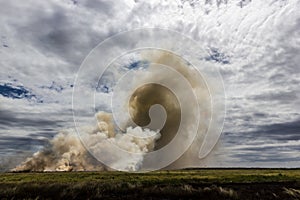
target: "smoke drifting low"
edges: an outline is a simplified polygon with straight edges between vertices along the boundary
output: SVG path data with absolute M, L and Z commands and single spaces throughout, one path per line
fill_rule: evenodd
M 142 154 L 147 152 L 153 150 L 155 142 L 160 137 L 160 133 L 137 127 L 134 128 L 128 127 L 125 133 L 118 133 L 114 132 L 111 114 L 100 112 L 96 115 L 99 121 L 98 126 L 93 127 L 84 127 L 85 133 L 84 137 L 88 140 L 93 148 L 96 148 L 103 153 L 116 156 L 118 158 L 111 158 L 118 160 L 113 167 L 118 170 L 135 171 L 139 169 L 142 164 L 143 158 Z M 106 170 L 110 170 L 109 168 L 102 164 L 90 155 L 82 144 L 78 136 L 75 131 L 69 130 L 70 131 L 65 131 L 58 134 L 51 140 L 49 146 L 37 152 L 30 158 L 29 158 L 23 163 L 12 170 L 13 171 L 83 171 Z M 110 151 L 109 145 L 116 145 L 121 148 L 133 153 L 140 153 L 130 158 L 121 158 L 115 153 Z
M 171 169 L 192 166 L 197 166 L 199 163 L 199 150 L 209 126 L 211 115 L 211 105 L 210 96 L 205 81 L 200 77 L 196 69 L 187 65 L 181 58 L 170 53 L 162 52 L 157 53 L 150 53 L 143 55 L 146 59 L 152 63 L 146 70 L 136 71 L 134 77 L 125 82 L 132 84 L 131 91 L 121 91 L 128 93 L 129 99 L 120 99 L 123 103 L 123 109 L 127 112 L 131 119 L 126 122 L 123 128 L 119 129 L 111 113 L 101 112 L 96 114 L 98 124 L 93 127 L 79 127 L 80 131 L 80 136 L 73 130 L 62 131 L 49 141 L 49 145 L 43 149 L 35 153 L 32 157 L 28 158 L 20 165 L 13 169 L 13 171 L 75 171 L 108 170 L 139 171 L 145 165 L 149 166 L 149 169 L 155 168 L 155 164 L 176 155 L 177 152 L 182 152 L 175 162 L 170 162 L 168 166 L 163 166 Z M 151 107 L 158 104 L 163 107 L 167 116 L 162 128 L 158 130 L 148 125 L 156 120 L 150 113 Z M 172 146 L 169 151 L 163 151 L 157 156 L 149 158 L 147 154 L 161 149 L 172 143 Z M 109 160 L 109 168 L 96 159 L 97 155 L 101 155 L 105 160 Z M 114 150 L 116 149 L 111 146 L 115 146 L 122 150 L 130 153 L 125 157 Z M 157 64 L 169 66 L 173 72 L 157 67 Z M 181 78 L 185 79 L 185 84 L 178 78 L 174 77 L 174 72 L 180 74 Z M 199 112 L 201 112 L 201 120 L 197 121 Z M 191 142 L 187 150 L 185 144 Z M 156 117 L 160 120 L 160 114 Z

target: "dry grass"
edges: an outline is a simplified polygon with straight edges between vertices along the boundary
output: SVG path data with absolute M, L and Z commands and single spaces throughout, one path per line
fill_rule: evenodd
M 296 199 L 300 199 L 300 189 L 287 188 L 285 187 L 283 188 L 285 193 L 286 193 L 292 197 Z
M 4 173 L 0 174 L 0 199 L 101 199 L 99 198 L 111 199 L 212 199 L 216 200 L 223 199 L 299 199 L 300 193 L 300 170 L 220 170 L 210 170 L 190 170 L 162 171 L 147 173 L 140 173 L 106 172 L 88 172 L 48 173 Z
M 231 199 L 237 199 L 238 196 L 237 191 L 236 193 L 233 189 L 229 188 L 225 188 L 219 187 L 218 189 L 219 193 L 225 196 L 225 197 L 229 197 Z

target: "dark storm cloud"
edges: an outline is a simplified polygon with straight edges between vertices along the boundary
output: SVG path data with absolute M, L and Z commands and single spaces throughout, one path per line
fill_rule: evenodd
M 265 101 L 277 101 L 281 103 L 281 104 L 293 102 L 297 100 L 298 98 L 296 91 L 283 91 L 279 92 L 277 91 L 273 91 L 268 93 L 256 95 L 250 98 L 254 100 Z
M 239 143 L 240 141 L 253 139 L 253 141 L 257 140 L 258 139 L 263 141 L 267 139 L 275 141 L 283 141 L 296 140 L 300 140 L 300 120 L 295 121 L 283 123 L 269 124 L 270 125 L 253 126 L 252 128 L 256 127 L 256 129 L 252 131 L 246 131 L 238 133 L 233 133 L 225 132 L 224 135 L 224 139 L 227 138 L 229 143 Z
M 277 123 L 266 125 L 259 126 L 253 131 L 244 132 L 238 133 L 233 133 L 225 132 L 222 138 L 226 143 L 227 148 L 232 152 L 230 156 L 232 158 L 241 160 L 243 162 L 289 162 L 300 161 L 300 157 L 298 156 L 300 151 L 300 147 L 298 144 L 300 140 L 300 120 L 284 123 Z
M 276 144 L 271 144 L 275 146 L 265 146 L 266 142 L 264 144 L 260 143 L 253 145 L 247 147 L 246 145 L 242 150 L 244 152 L 256 152 L 257 155 L 257 151 L 259 151 L 261 155 L 262 154 L 278 153 L 294 151 L 299 150 L 299 147 L 295 146 L 287 146 L 289 145 L 283 146 L 276 146 Z M 280 142 L 279 145 L 281 145 Z
M 0 172 L 9 170 L 16 166 L 25 160 L 25 158 L 31 155 L 39 149 L 49 144 L 48 140 L 46 139 L 40 139 L 32 137 L 21 137 L 5 136 L 1 136 L 0 141 Z
M 276 140 L 300 140 L 300 120 L 290 122 L 273 124 L 261 126 L 258 130 L 259 131 L 254 132 L 254 137 L 258 137 L 262 135 L 264 136 L 262 137 L 270 138 Z
M 280 155 L 280 153 L 278 153 L 278 149 L 276 149 L 271 153 L 266 154 L 262 153 L 258 154 L 257 152 L 252 152 L 241 153 L 235 152 L 235 154 L 230 157 L 235 158 L 237 158 L 242 161 L 252 163 L 252 164 L 256 162 L 266 162 L 264 163 L 273 162 L 281 162 L 279 163 L 286 162 L 290 162 L 299 161 L 299 158 L 291 157 L 284 155 Z M 262 167 L 264 167 L 263 165 Z
M 11 111 L 2 109 L 1 111 L 0 109 L 0 125 L 2 129 L 10 129 L 14 128 L 16 129 L 20 128 L 22 129 L 27 127 L 28 128 L 33 128 L 38 127 L 42 128 L 49 127 L 53 127 L 57 128 L 59 127 L 63 127 L 64 121 L 58 120 L 53 120 L 45 118 L 46 113 L 42 115 L 40 114 L 32 114 L 32 112 L 29 116 L 28 113 L 18 113 Z
M 269 116 L 265 113 L 257 112 L 258 113 L 254 113 L 253 116 L 255 117 L 262 118 L 260 117 L 265 117 Z
M 28 134 L 28 137 L 36 138 L 38 137 L 47 138 L 51 138 L 58 133 L 56 132 L 58 131 L 51 129 L 47 129 L 45 130 L 44 128 L 44 131 L 40 131 Z
M 27 24 L 21 25 L 15 27 L 17 32 L 20 33 L 19 37 L 24 39 L 24 41 L 28 41 L 41 51 L 45 55 L 50 56 L 51 53 L 67 61 L 67 62 L 79 65 L 92 48 L 96 46 L 105 36 L 101 33 L 96 33 L 91 27 L 91 25 L 86 22 L 82 24 L 78 24 L 79 22 L 69 13 L 68 15 L 63 9 L 59 7 L 54 7 L 55 12 L 46 13 L 42 11 L 37 11 L 33 13 L 33 17 L 29 20 Z
M 247 141 L 244 141 L 245 144 L 239 146 L 238 142 L 234 142 L 230 145 L 239 148 L 234 148 L 229 150 L 228 155 L 233 159 L 237 159 L 243 162 L 249 163 L 254 162 L 294 162 L 294 161 L 298 162 L 300 161 L 299 154 L 300 147 L 296 145 L 289 145 L 289 143 L 282 144 L 280 143 L 273 143 L 268 144 L 268 141 L 261 142 L 250 144 L 248 146 Z
M 26 151 L 31 150 L 37 146 L 43 146 L 48 143 L 46 139 L 41 139 L 25 137 L 13 137 L 7 136 L 3 137 L 3 135 L 0 140 L 0 151 L 8 151 L 12 152 L 17 151 Z

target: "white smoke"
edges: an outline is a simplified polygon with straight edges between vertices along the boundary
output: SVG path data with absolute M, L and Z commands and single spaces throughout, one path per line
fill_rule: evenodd
M 125 133 L 114 132 L 111 114 L 102 112 L 98 112 L 96 117 L 98 118 L 99 122 L 97 126 L 93 127 L 82 127 L 85 131 L 83 137 L 85 137 L 85 141 L 89 141 L 89 145 L 104 154 L 115 156 L 116 163 L 115 161 L 113 168 L 119 170 L 132 171 L 136 171 L 141 167 L 143 160 L 143 153 L 146 153 L 154 148 L 155 141 L 160 138 L 160 133 L 138 127 L 128 127 Z M 37 152 L 20 165 L 13 169 L 12 171 L 79 171 L 110 170 L 105 166 L 92 157 L 82 144 L 75 130 L 68 130 L 59 133 L 51 140 L 49 146 Z M 111 149 L 109 145 L 116 145 L 122 149 L 135 154 L 131 157 L 123 158 L 118 156 L 117 152 L 111 152 Z
M 29 158 L 19 166 L 12 171 L 61 171 L 108 170 L 137 171 L 141 169 L 152 170 L 157 169 L 156 163 L 169 169 L 176 168 L 199 166 L 199 151 L 207 133 L 213 134 L 214 129 L 209 129 L 210 125 L 217 127 L 217 123 L 211 125 L 212 111 L 211 97 L 213 90 L 208 91 L 207 84 L 199 75 L 196 69 L 187 65 L 181 58 L 171 53 L 165 52 L 151 53 L 143 55 L 147 60 L 160 65 L 170 66 L 172 70 L 150 64 L 148 70 L 136 71 L 128 80 L 124 77 L 120 90 L 120 95 L 117 99 L 122 102 L 124 110 L 120 109 L 117 116 L 125 116 L 126 111 L 132 121 L 127 121 L 127 116 L 123 123 L 124 127 L 121 128 L 112 113 L 100 112 L 96 114 L 97 122 L 96 126 L 77 127 L 78 135 L 76 131 L 70 130 L 61 132 L 52 139 L 49 145 Z M 165 110 L 167 118 L 163 128 L 157 131 L 145 127 L 152 121 L 149 110 L 152 106 L 157 104 L 161 105 Z M 146 153 L 161 151 L 152 157 Z M 169 145 L 170 149 L 166 151 L 164 147 Z M 201 114 L 201 120 L 198 120 L 198 114 Z

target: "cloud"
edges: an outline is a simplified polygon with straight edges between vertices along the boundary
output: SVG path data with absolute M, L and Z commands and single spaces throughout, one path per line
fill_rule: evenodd
M 221 146 L 235 145 L 242 149 L 241 145 L 253 140 L 260 145 L 267 141 L 274 145 L 287 145 L 299 140 L 298 128 L 300 108 L 300 67 L 300 40 L 300 15 L 297 9 L 300 5 L 298 0 L 282 1 L 171 1 L 93 1 L 87 0 L 39 1 L 31 0 L 24 2 L 13 0 L 4 2 L 0 8 L 0 64 L 1 68 L 0 103 L 0 118 L 1 124 L 0 139 L 10 134 L 20 137 L 41 137 L 49 131 L 51 135 L 61 127 L 73 127 L 71 104 L 74 77 L 83 59 L 99 42 L 121 31 L 144 27 L 159 27 L 178 31 L 196 40 L 201 48 L 205 49 L 207 55 L 199 55 L 200 59 L 205 59 L 220 70 L 224 79 L 227 99 L 227 116 Z M 289 153 L 283 154 L 275 147 L 267 146 L 250 150 L 248 144 L 248 150 L 241 153 L 236 152 L 233 160 L 229 151 L 223 158 L 229 162 L 234 161 L 233 165 L 239 165 L 243 159 L 251 161 L 263 151 L 269 154 L 263 158 L 265 162 L 273 163 L 275 154 L 282 157 L 277 161 L 282 163 L 291 158 Z M 96 95 L 100 102 L 97 110 L 106 109 L 105 101 L 109 98 L 110 86 L 103 84 Z M 86 85 L 82 93 L 94 91 L 95 85 Z M 127 68 L 134 68 L 140 64 L 133 61 Z M 288 152 L 295 152 L 297 147 L 292 145 Z M 35 102 L 28 99 L 37 98 Z M 87 113 L 83 110 L 82 117 Z M 12 148 L 16 146 L 9 142 Z M 131 41 L 118 41 L 124 43 Z
M 48 118 L 41 118 L 39 114 L 32 114 L 31 112 L 31 116 L 32 117 L 28 118 L 27 113 L 21 113 L 13 112 L 6 110 L 0 110 L 0 119 L 1 125 L 2 127 L 11 128 L 16 127 L 27 128 L 25 127 L 38 128 L 54 127 L 58 128 L 63 126 L 62 125 L 64 121 L 56 120 L 51 120 Z
M 229 64 L 230 62 L 228 56 L 224 55 L 224 54 L 219 52 L 217 49 L 213 48 L 212 47 L 210 54 L 210 56 L 205 58 L 205 60 L 209 61 L 213 61 L 218 62 L 224 64 Z
M 239 133 L 224 133 L 224 139 L 226 142 L 226 146 L 225 148 L 227 153 L 231 152 L 230 157 L 236 161 L 241 163 L 262 162 L 280 162 L 278 163 L 287 162 L 299 162 L 299 158 L 298 153 L 300 149 L 300 120 L 290 122 L 264 125 L 256 127 L 256 131 L 251 131 Z
M 0 152 L 4 152 L 5 151 L 6 153 L 11 152 L 34 151 L 39 147 L 45 146 L 47 144 L 47 140 L 43 139 L 34 138 L 22 137 L 13 137 L 7 136 L 5 137 L 1 137 L 0 142 Z
M 260 101 L 268 101 L 266 102 L 273 101 L 277 101 L 281 104 L 287 104 L 291 103 L 295 101 L 299 98 L 297 94 L 297 91 L 272 91 L 267 93 L 256 95 L 257 96 L 252 96 L 253 100 Z

